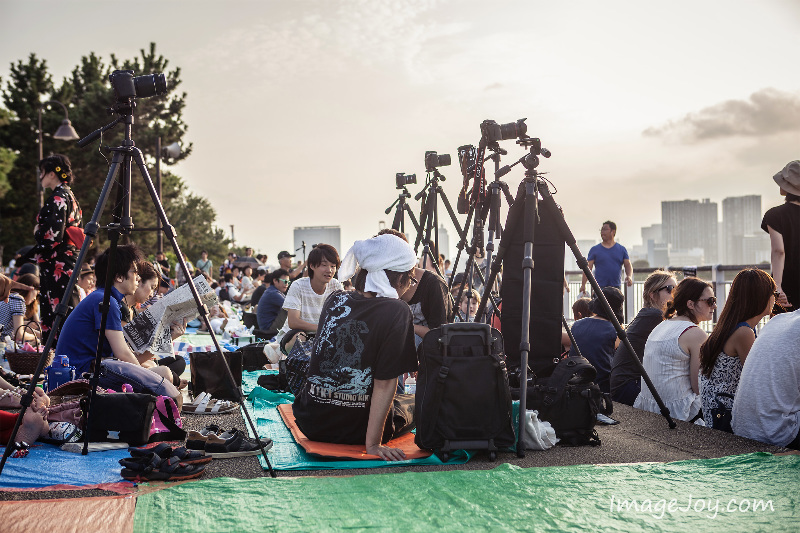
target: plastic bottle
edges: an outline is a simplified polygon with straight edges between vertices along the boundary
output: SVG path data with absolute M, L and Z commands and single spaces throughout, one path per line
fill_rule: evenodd
M 407 394 L 416 394 L 416 379 L 413 377 L 408 377 L 404 383 L 404 392 Z

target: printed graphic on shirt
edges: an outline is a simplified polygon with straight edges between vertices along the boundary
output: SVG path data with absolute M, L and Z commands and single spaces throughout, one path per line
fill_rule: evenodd
M 309 395 L 320 403 L 353 407 L 364 407 L 370 399 L 369 389 L 372 383 L 372 367 L 361 368 L 364 349 L 363 339 L 369 334 L 369 328 L 365 321 L 346 319 L 352 310 L 347 303 L 347 293 L 335 295 L 331 307 L 339 312 L 335 315 L 331 315 L 317 335 L 315 352 L 324 356 L 319 365 L 319 375 L 309 376 Z

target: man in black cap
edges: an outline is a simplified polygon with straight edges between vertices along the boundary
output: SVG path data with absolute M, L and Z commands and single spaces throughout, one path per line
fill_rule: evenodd
M 305 268 L 305 264 L 302 260 L 292 269 L 292 259 L 296 256 L 286 251 L 281 251 L 278 255 L 279 264 L 281 269 L 285 270 L 289 273 L 290 281 L 301 277 Z

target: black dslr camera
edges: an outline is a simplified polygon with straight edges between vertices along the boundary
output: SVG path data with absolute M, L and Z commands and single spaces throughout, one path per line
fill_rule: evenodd
M 525 123 L 526 117 L 515 122 L 504 124 L 498 124 L 492 120 L 486 120 L 482 122 L 480 126 L 483 140 L 490 143 L 493 142 L 523 137 L 526 135 L 527 127 Z
M 396 173 L 396 189 L 404 189 L 407 184 L 416 184 L 417 182 L 416 178 L 416 174 L 407 175 L 401 172 L 402 173 Z
M 115 70 L 109 75 L 109 79 L 114 90 L 116 98 L 118 102 L 124 102 L 137 97 L 144 98 L 167 93 L 167 85 L 164 73 L 156 73 L 148 75 L 134 76 L 134 70 Z
M 451 163 L 451 156 L 447 154 L 438 155 L 436 151 L 425 151 L 425 164 L 426 172 L 433 172 L 437 167 L 444 166 L 449 166 Z

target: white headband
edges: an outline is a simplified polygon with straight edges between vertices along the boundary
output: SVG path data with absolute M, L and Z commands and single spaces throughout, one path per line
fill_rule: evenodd
M 390 234 L 385 234 L 369 239 L 356 241 L 347 253 L 342 261 L 339 273 L 339 278 L 344 280 L 353 276 L 359 266 L 368 272 L 365 285 L 364 292 L 375 292 L 380 297 L 398 298 L 397 292 L 390 284 L 385 272 L 387 270 L 398 272 L 407 272 L 416 265 L 416 257 L 411 245 L 401 238 Z

